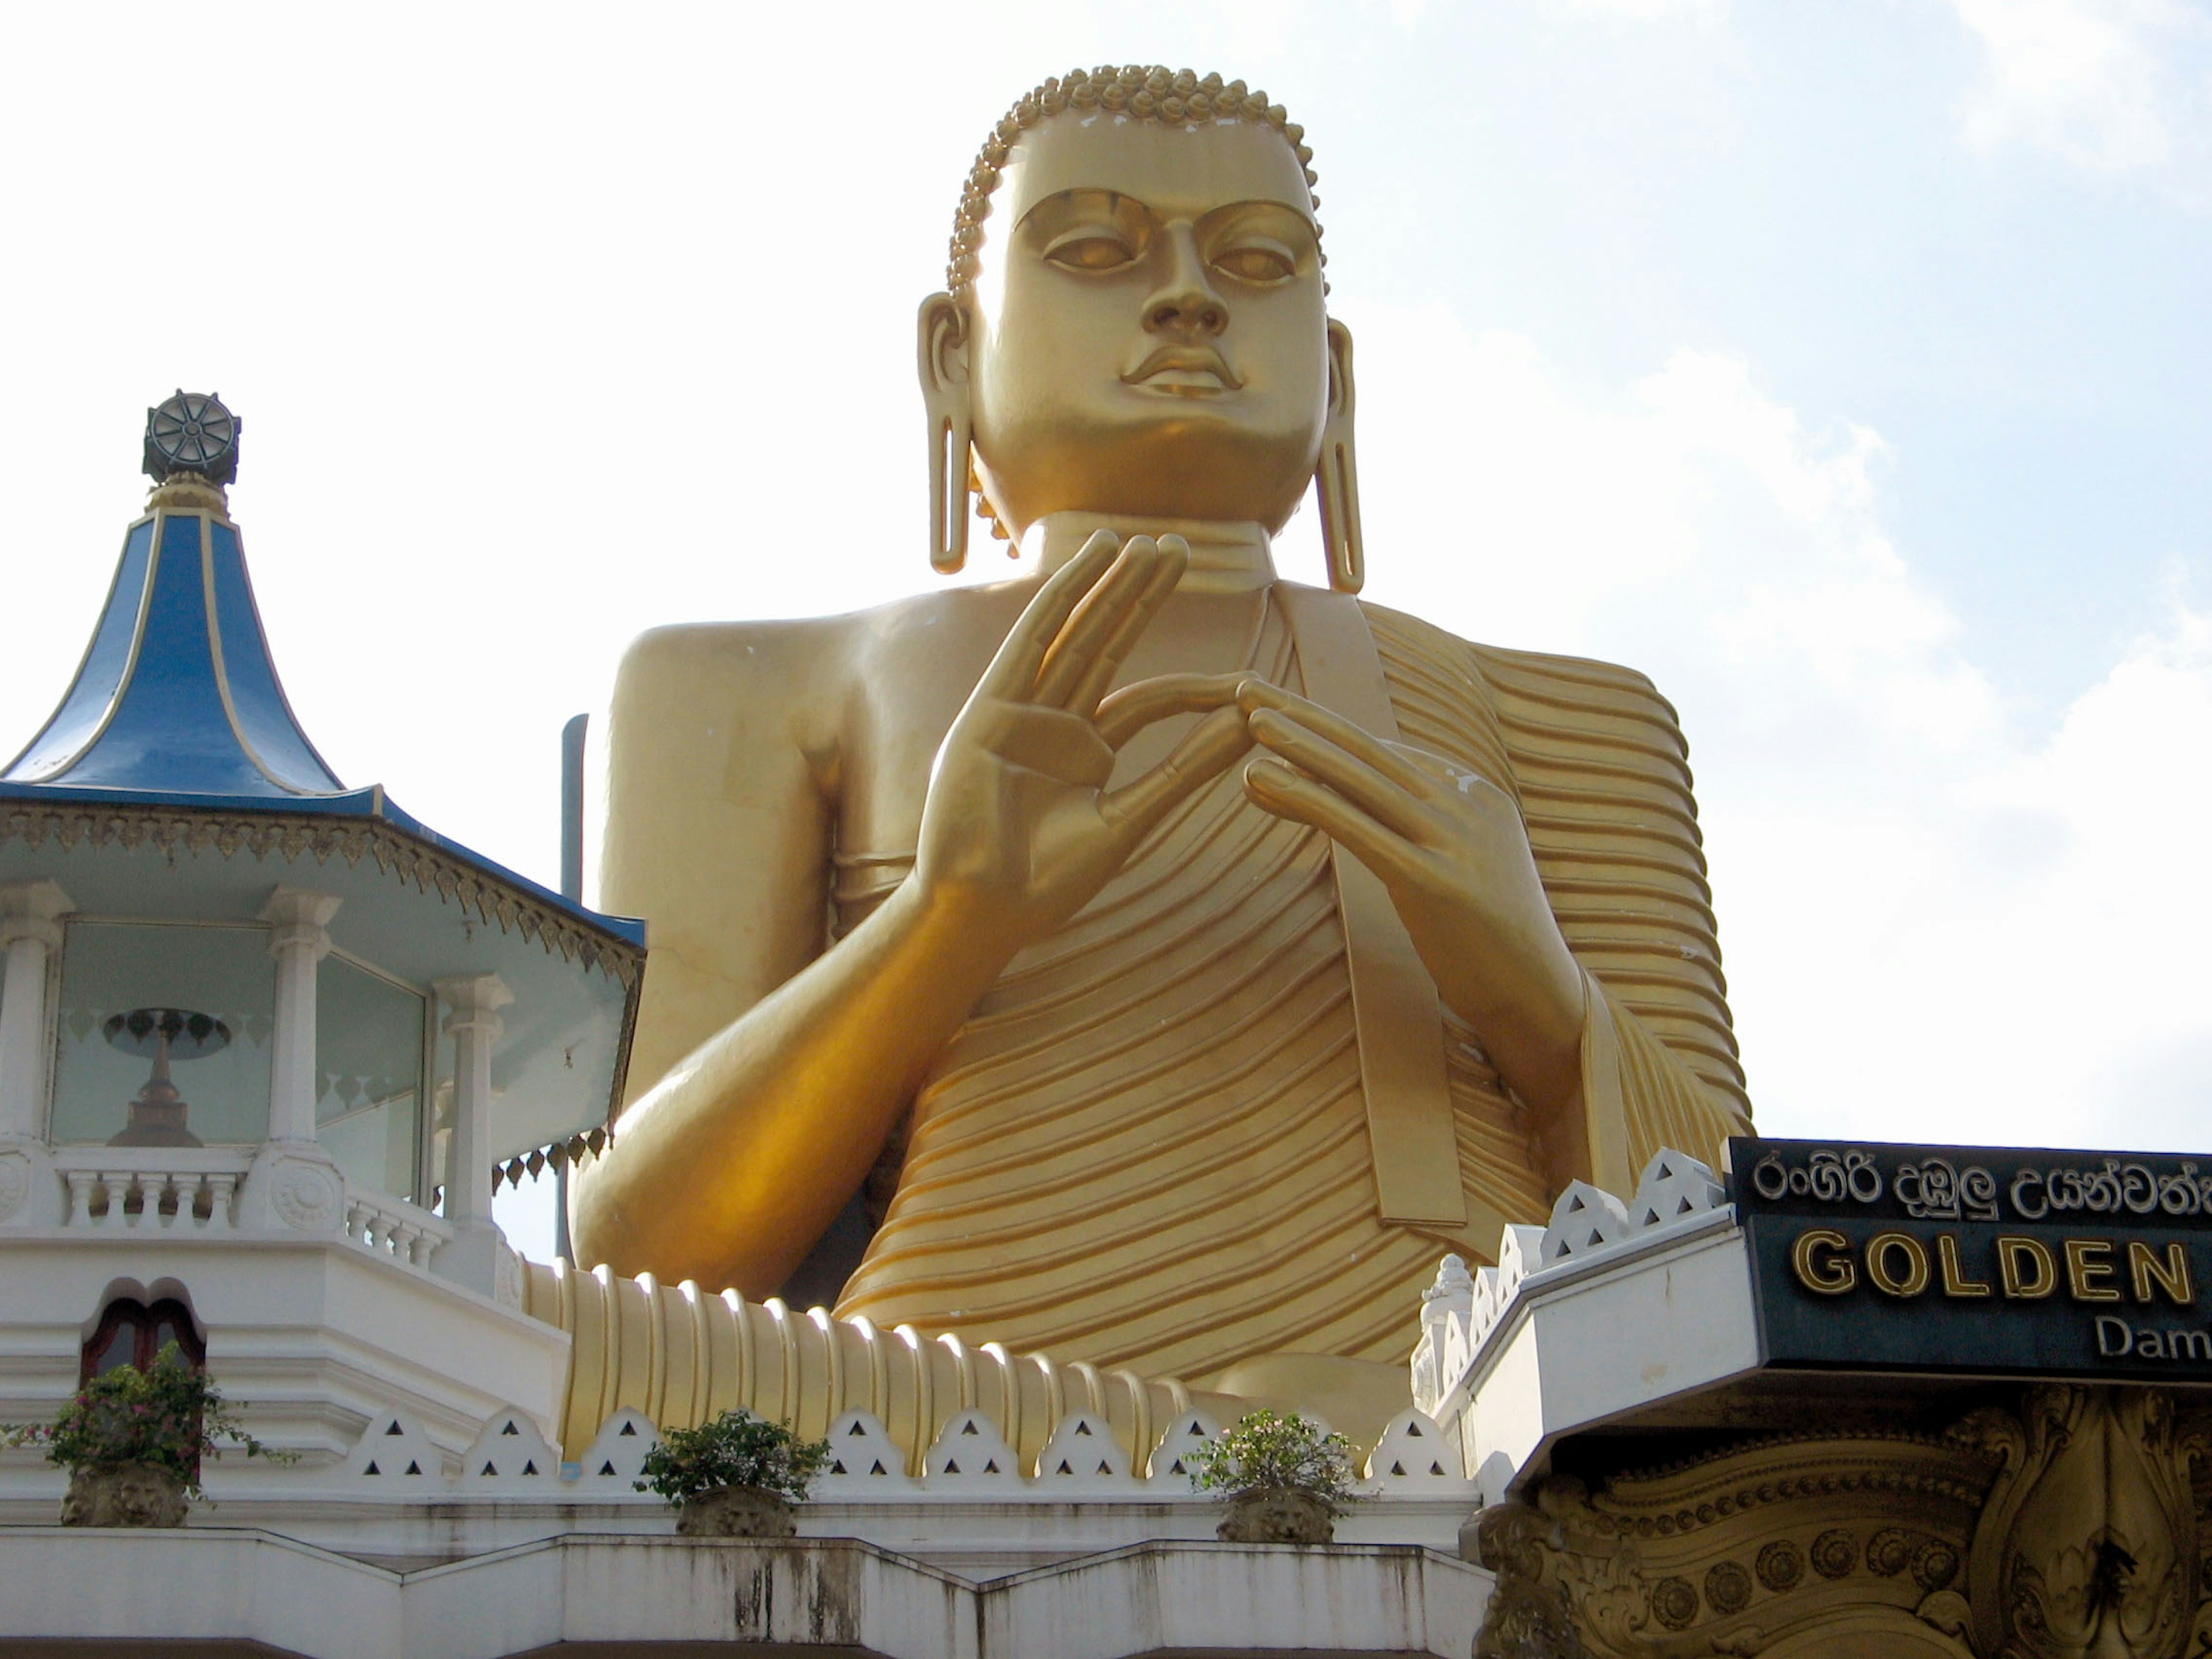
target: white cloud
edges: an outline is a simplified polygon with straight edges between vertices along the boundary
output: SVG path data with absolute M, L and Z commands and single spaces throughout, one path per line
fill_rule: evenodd
M 1983 47 L 1985 70 L 1966 108 L 1966 135 L 1976 148 L 1989 151 L 2015 143 L 2045 150 L 2094 172 L 2119 173 L 2166 164 L 2203 143 L 2207 84 L 2201 66 L 2193 73 L 2184 65 L 2212 41 L 2212 17 L 2191 0 L 1950 0 L 1956 12 Z
M 1686 350 L 1626 391 L 1582 384 L 1516 336 L 1469 336 L 1441 308 L 1359 316 L 1363 477 L 1374 596 L 1487 641 L 1610 657 L 1644 668 L 1680 708 L 1692 748 L 1735 1012 L 1762 1121 L 1773 1130 L 1905 1139 L 2185 1145 L 2200 1140 L 2212 1030 L 2200 958 L 2212 919 L 2200 848 L 2212 798 L 2212 618 L 2175 589 L 2166 625 L 2128 650 L 2043 738 L 2023 734 L 1967 653 L 1957 620 L 1887 533 L 1880 486 L 1887 446 L 1864 429 L 1813 434 L 1733 358 Z
M 1713 28 L 1727 20 L 1728 0 L 1542 0 L 1545 9 L 1642 22 L 1686 21 L 1703 28 Z

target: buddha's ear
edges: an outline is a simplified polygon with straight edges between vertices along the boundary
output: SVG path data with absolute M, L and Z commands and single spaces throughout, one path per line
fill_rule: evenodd
M 1364 556 L 1359 513 L 1354 434 L 1355 391 L 1352 340 L 1349 329 L 1333 319 L 1327 324 L 1329 372 L 1327 411 L 1316 474 L 1322 525 L 1332 589 L 1356 594 L 1364 583 Z
M 940 291 L 928 296 L 921 306 L 917 319 L 918 371 L 927 418 L 930 476 L 930 554 L 932 565 L 942 574 L 955 574 L 963 567 L 967 550 L 971 433 L 968 348 L 971 333 L 966 307 L 952 295 Z

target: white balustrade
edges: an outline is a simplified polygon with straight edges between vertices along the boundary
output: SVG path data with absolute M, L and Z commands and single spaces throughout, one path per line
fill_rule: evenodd
M 346 1236 L 374 1254 L 386 1255 L 403 1264 L 428 1270 L 432 1252 L 453 1237 L 453 1230 L 440 1218 L 406 1201 L 388 1195 L 349 1188 L 347 1198 Z
M 64 1226 L 99 1235 L 160 1233 L 172 1237 L 231 1234 L 240 1228 L 238 1197 L 254 1153 L 252 1148 L 119 1149 L 100 1146 L 64 1146 L 54 1151 L 57 1170 L 69 1193 Z M 398 1197 L 349 1185 L 344 1196 L 345 1236 L 351 1243 L 407 1267 L 428 1271 L 432 1253 L 454 1237 L 454 1228 L 440 1217 Z
M 247 1154 L 228 1151 L 173 1152 L 149 1158 L 143 1152 L 121 1153 L 106 1147 L 59 1148 L 55 1159 L 70 1195 L 64 1226 L 109 1233 L 219 1234 L 236 1229 L 236 1198 L 247 1166 Z

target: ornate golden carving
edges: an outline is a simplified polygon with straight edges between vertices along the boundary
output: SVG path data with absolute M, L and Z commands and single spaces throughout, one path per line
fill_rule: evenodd
M 1481 1558 L 1500 1577 L 1477 1659 L 1673 1659 L 1695 1654 L 1948 1654 L 1974 1659 L 2191 1659 L 2212 1650 L 2212 1609 L 2199 1551 L 2212 1538 L 2209 1426 L 2160 1390 L 2055 1384 L 2027 1389 L 2015 1407 L 1979 1409 L 1942 1437 L 1797 1438 L 1751 1443 L 1657 1472 L 1616 1474 L 1593 1493 L 1572 1476 L 1553 1477 L 1528 1500 L 1492 1507 L 1478 1523 Z
M 2172 1396 L 2160 1390 L 2094 1389 L 2059 1384 L 2029 1390 L 2018 1413 L 1977 1413 L 1960 1430 L 2004 1466 L 1973 1547 L 1968 1578 L 1974 1640 L 1979 1650 L 2025 1659 L 2082 1659 L 2094 1655 L 2159 1659 L 2182 1653 L 2202 1597 L 2197 1500 L 2191 1486 L 2191 1467 L 2208 1449 L 2201 1425 L 2182 1426 Z
M 177 513 L 208 512 L 228 520 L 227 492 L 221 483 L 191 472 L 175 471 L 150 489 L 145 511 L 149 514 L 159 510 Z

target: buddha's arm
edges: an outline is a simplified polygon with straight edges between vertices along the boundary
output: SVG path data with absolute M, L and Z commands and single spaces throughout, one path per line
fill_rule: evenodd
M 704 780 L 634 778 L 623 758 L 629 731 L 699 723 L 696 681 L 626 668 L 610 726 L 617 813 L 646 844 L 610 837 L 611 867 L 678 884 L 647 914 L 678 917 L 673 997 L 692 1000 L 695 1017 L 723 995 L 735 1006 L 624 1114 L 615 1146 L 579 1183 L 575 1239 L 583 1259 L 765 1296 L 781 1283 L 862 1181 L 923 1073 L 1014 952 L 1081 908 L 1161 817 L 1247 746 L 1243 714 L 1218 706 L 1158 769 L 1108 793 L 1116 744 L 1149 718 L 1227 702 L 1234 688 L 1183 688 L 1149 700 L 1137 687 L 1100 706 L 1119 663 L 1175 586 L 1185 556 L 1140 538 L 1119 552 L 1108 536 L 1045 581 L 943 740 L 925 803 L 915 872 L 849 936 L 818 956 L 829 841 L 824 762 L 813 735 L 795 724 L 813 675 L 797 651 L 750 663 L 757 680 L 733 702 L 726 756 Z M 743 791 L 744 810 L 724 826 L 684 793 Z M 631 890 L 616 879 L 604 902 L 627 902 Z
M 840 980 L 867 977 L 867 939 L 851 952 L 821 958 L 836 780 L 836 688 L 822 667 L 842 658 L 837 623 L 656 630 L 624 656 L 606 720 L 608 816 L 599 864 L 599 903 L 650 919 L 653 947 L 629 1070 L 649 1091 L 629 1100 L 611 1151 L 577 1178 L 574 1239 L 581 1261 L 768 1294 L 788 1269 L 784 1258 L 823 1205 L 834 1214 L 848 1164 L 865 1164 L 880 1144 L 874 1100 L 854 1097 L 807 1060 L 807 1041 L 836 1038 L 835 1029 L 806 1029 L 807 990 L 832 1010 L 859 1003 L 836 994 Z M 733 1206 L 751 1206 L 757 1225 L 729 1225 Z

